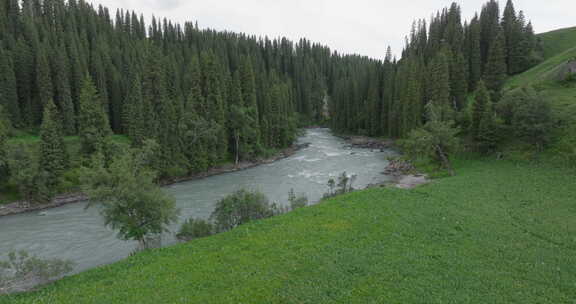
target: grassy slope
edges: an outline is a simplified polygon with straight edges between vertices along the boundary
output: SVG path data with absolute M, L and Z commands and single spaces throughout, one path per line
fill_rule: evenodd
M 571 28 L 566 28 L 548 32 L 540 34 L 538 36 L 542 42 L 544 51 L 544 58 L 548 59 L 557 55 L 569 49 L 576 47 L 576 26 Z
M 576 27 L 572 27 L 539 34 L 538 37 L 541 40 L 544 52 L 544 62 L 526 72 L 512 78 L 507 84 L 508 88 L 537 84 L 548 79 L 551 73 L 555 71 L 558 66 L 570 59 L 576 57 Z
M 507 82 L 506 87 L 507 90 L 530 86 L 535 88 L 552 103 L 553 109 L 559 121 L 556 131 L 556 139 L 546 155 L 546 157 L 555 159 L 561 162 L 565 161 L 566 157 L 575 158 L 576 152 L 576 84 L 572 83 L 571 85 L 563 84 L 556 81 L 559 70 L 569 59 L 576 58 L 576 27 L 549 32 L 539 35 L 543 43 L 546 57 L 545 61 L 533 68 L 523 73 L 513 77 Z M 526 147 L 514 147 L 522 152 Z
M 0 303 L 306 303 L 572 303 L 576 300 L 576 191 L 572 172 L 504 162 L 471 160 L 458 162 L 459 175 L 413 190 L 373 189 L 342 196 L 313 207 L 302 209 L 287 215 L 243 226 L 231 232 L 173 247 L 140 254 L 125 261 L 65 279 L 36 292 L 13 297 L 0 297 Z

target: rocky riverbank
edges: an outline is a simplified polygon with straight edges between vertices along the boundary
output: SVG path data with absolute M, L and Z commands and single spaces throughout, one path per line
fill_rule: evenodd
M 389 139 L 384 140 L 384 139 L 373 138 L 364 136 L 344 136 L 343 138 L 348 142 L 350 147 L 358 148 L 362 148 L 382 151 L 394 147 L 394 141 Z
M 390 159 L 389 163 L 382 173 L 383 174 L 393 177 L 393 181 L 382 184 L 369 185 L 368 187 L 385 187 L 390 186 L 402 189 L 411 189 L 429 183 L 430 181 L 427 175 L 418 173 L 415 167 L 408 161 L 399 158 Z M 348 142 L 350 147 L 361 148 L 384 151 L 385 150 L 395 148 L 395 142 L 392 140 L 387 140 L 362 136 L 342 136 Z
M 307 143 L 305 144 L 299 144 L 283 150 L 278 153 L 274 156 L 269 158 L 261 159 L 249 162 L 242 162 L 237 165 L 233 164 L 227 164 L 209 169 L 208 171 L 183 177 L 171 179 L 163 182 L 162 185 L 166 186 L 182 182 L 199 179 L 222 174 L 249 169 L 264 164 L 268 164 L 291 156 L 300 150 L 308 147 L 311 144 Z M 29 212 L 40 211 L 78 202 L 84 201 L 88 198 L 80 193 L 73 193 L 69 194 L 61 195 L 55 197 L 51 203 L 38 205 L 32 204 L 26 201 L 19 201 L 3 205 L 0 206 L 0 217 L 5 216 Z

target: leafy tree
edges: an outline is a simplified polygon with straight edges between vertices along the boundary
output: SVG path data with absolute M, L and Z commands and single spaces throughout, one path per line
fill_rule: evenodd
M 438 165 L 440 169 L 447 170 L 451 175 L 455 174 L 450 158 L 460 147 L 460 141 L 457 135 L 460 131 L 458 128 L 454 128 L 451 122 L 443 121 L 437 118 L 440 116 L 434 106 L 429 105 L 428 109 L 431 120 L 422 127 L 411 132 L 401 143 L 402 146 L 410 158 L 415 159 L 426 159 Z
M 541 96 L 533 89 L 528 89 L 523 92 L 525 96 L 524 101 L 515 104 L 512 122 L 513 129 L 516 136 L 531 144 L 540 152 L 550 142 L 555 121 L 550 103 L 545 98 Z
M 124 240 L 134 240 L 139 242 L 142 249 L 150 248 L 153 237 L 168 231 L 168 226 L 177 219 L 178 210 L 176 208 L 174 198 L 165 193 L 159 186 L 155 184 L 156 173 L 147 168 L 154 145 L 148 144 L 141 150 L 125 151 L 116 155 L 108 167 L 105 167 L 101 156 L 95 158 L 91 168 L 86 168 L 82 177 L 83 192 L 87 194 L 90 199 L 88 207 L 99 206 L 106 225 L 118 231 L 118 237 Z
M 242 189 L 237 191 L 221 200 L 217 203 L 216 207 L 211 216 L 211 219 L 214 220 L 217 231 L 221 232 L 233 229 L 241 225 L 252 221 L 270 217 L 277 215 L 278 211 L 275 205 L 269 203 L 269 201 L 264 194 L 254 191 L 250 191 Z
M 13 146 L 8 155 L 8 166 L 10 173 L 10 182 L 18 187 L 20 193 L 26 202 L 39 204 L 49 202 L 53 196 L 53 192 L 48 185 L 48 177 L 46 172 L 39 170 L 39 161 L 37 155 L 25 144 L 21 143 Z

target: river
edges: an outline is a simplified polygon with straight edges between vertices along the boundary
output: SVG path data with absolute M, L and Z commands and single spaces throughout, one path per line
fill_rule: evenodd
M 393 153 L 373 150 L 347 147 L 346 142 L 332 135 L 329 129 L 310 129 L 299 139 L 299 143 L 310 143 L 310 146 L 299 151 L 291 157 L 272 163 L 245 170 L 172 185 L 164 189 L 176 198 L 178 207 L 181 211 L 179 223 L 173 226 L 171 230 L 176 231 L 182 221 L 190 217 L 208 218 L 218 200 L 236 190 L 243 188 L 259 190 L 268 196 L 271 201 L 284 205 L 287 203 L 288 193 L 292 188 L 297 194 L 305 193 L 311 202 L 318 202 L 324 193 L 328 191 L 327 182 L 330 178 L 335 178 L 343 172 L 357 175 L 354 187 L 363 189 L 366 185 L 388 181 L 390 177 L 381 174 L 387 164 L 386 158 Z M 0 257 L 12 250 L 25 250 L 44 258 L 58 258 L 74 261 L 76 265 L 75 272 L 81 271 L 120 260 L 128 256 L 136 248 L 136 242 L 117 240 L 115 232 L 105 227 L 97 208 L 85 209 L 87 203 L 81 202 L 39 212 L 0 217 Z M 169 245 L 176 242 L 171 234 L 163 237 L 163 245 Z

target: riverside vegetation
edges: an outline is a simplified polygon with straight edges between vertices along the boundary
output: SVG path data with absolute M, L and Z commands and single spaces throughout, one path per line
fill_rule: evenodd
M 271 218 L 250 210 L 270 211 L 268 202 L 251 191 L 240 191 L 218 203 L 229 226 L 191 219 L 180 229 L 179 238 L 193 241 L 168 248 L 142 252 L 124 261 L 70 277 L 32 293 L 0 297 L 0 303 L 117 303 L 132 302 L 149 303 L 182 301 L 215 303 L 258 302 L 329 302 L 352 303 L 381 302 L 415 303 L 419 302 L 518 303 L 569 303 L 576 298 L 573 221 L 576 221 L 574 175 L 576 163 L 575 76 L 566 72 L 574 55 L 575 29 L 566 29 L 535 36 L 521 11 L 517 14 L 512 1 L 508 1 L 501 17 L 498 2 L 490 0 L 471 21 L 462 23 L 457 3 L 435 15 L 430 23 L 416 22 L 400 60 L 388 56 L 382 63 L 355 56 L 328 56 L 331 68 L 318 70 L 325 80 L 308 82 L 310 95 L 297 94 L 294 115 L 302 120 L 321 120 L 321 103 L 329 96 L 331 125 L 336 131 L 400 138 L 400 144 L 419 169 L 433 170 L 433 176 L 446 176 L 428 185 L 410 190 L 376 188 L 328 198 L 321 204 Z M 238 154 L 238 133 L 233 127 L 228 133 L 227 159 Z M 235 214 L 229 206 L 246 204 L 248 196 L 259 204 L 246 206 L 246 214 Z M 158 45 L 172 40 L 153 30 L 151 40 Z M 33 178 L 50 189 L 50 175 L 43 173 Z M 244 225 L 208 238 L 203 237 L 240 223 Z M 0 132 L 0 146 L 16 139 Z M 51 138 L 50 124 L 42 122 L 44 138 Z M 289 91 L 303 92 L 303 84 L 296 80 Z M 53 107 L 48 102 L 43 116 L 52 117 Z M 143 147 L 131 135 L 127 144 Z M 260 128 L 266 126 L 267 118 L 259 115 Z M 102 149 L 104 160 L 115 153 Z M 258 106 L 272 99 L 257 98 Z M 3 118 L 3 125 L 12 125 L 11 119 Z M 202 125 L 218 124 L 217 118 Z M 196 130 L 218 130 L 199 126 Z M 85 164 L 86 153 L 79 160 Z M 215 32 L 199 32 L 209 36 Z M 347 70 L 355 62 L 356 69 Z

